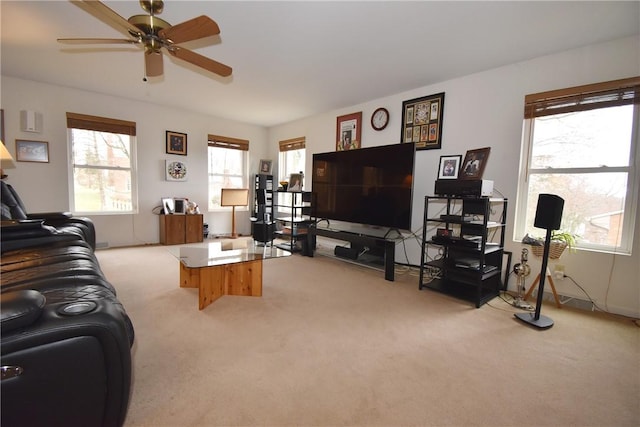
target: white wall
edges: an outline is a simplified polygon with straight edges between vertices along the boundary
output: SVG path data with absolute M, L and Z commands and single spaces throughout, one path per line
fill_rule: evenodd
M 307 158 L 306 175 L 311 176 L 312 153 L 335 150 L 336 116 L 363 111 L 362 147 L 400 143 L 402 101 L 445 91 L 442 143 L 442 150 L 424 150 L 417 153 L 412 216 L 412 232 L 421 235 L 424 196 L 432 194 L 440 155 L 465 154 L 466 150 L 490 146 L 491 154 L 483 178 L 493 180 L 497 191 L 509 199 L 507 236 L 509 240 L 507 249 L 514 253 L 514 263 L 519 261 L 522 244 L 512 241 L 520 152 L 524 98 L 526 94 L 640 75 L 640 38 L 633 37 L 547 56 L 424 87 L 271 128 L 269 134 L 271 157 L 277 158 L 277 141 L 300 136 L 306 136 Z M 638 217 L 632 256 L 615 255 L 581 251 L 575 254 L 564 254 L 561 260 L 568 274 L 576 280 L 599 306 L 621 314 L 640 316 L 640 221 Z M 389 125 L 381 132 L 374 131 L 369 124 L 371 113 L 379 106 L 385 107 L 390 111 L 391 119 Z M 405 241 L 409 259 L 404 258 L 404 249 L 396 250 L 396 261 L 418 265 L 420 257 L 420 246 L 412 237 Z M 561 294 L 586 299 L 583 293 L 568 279 L 556 280 L 556 287 Z M 530 263 L 533 272 L 527 283 L 531 284 L 540 269 L 540 262 L 533 257 Z M 512 277 L 510 283 L 512 289 L 516 280 Z
M 57 211 L 69 211 L 66 111 L 133 121 L 137 123 L 138 215 L 91 216 L 96 225 L 97 241 L 113 247 L 121 246 L 159 243 L 158 218 L 151 211 L 159 205 L 161 197 L 186 197 L 198 204 L 212 233 L 231 233 L 231 212 L 207 212 L 207 134 L 214 134 L 250 140 L 250 171 L 257 171 L 260 158 L 265 158 L 267 151 L 267 131 L 264 127 L 231 121 L 186 111 L 47 84 L 2 76 L 2 105 L 5 115 L 6 146 L 15 157 L 15 139 L 30 139 L 49 142 L 49 164 L 16 162 L 17 167 L 6 171 L 9 176 L 7 182 L 15 187 L 30 212 Z M 187 133 L 188 156 L 181 156 L 165 154 L 165 130 Z M 188 168 L 188 182 L 166 182 L 164 171 L 165 159 L 183 160 Z M 29 133 L 20 131 L 20 110 L 33 110 L 43 115 L 43 129 L 41 133 Z M 238 233 L 250 234 L 250 225 L 248 211 L 237 210 Z

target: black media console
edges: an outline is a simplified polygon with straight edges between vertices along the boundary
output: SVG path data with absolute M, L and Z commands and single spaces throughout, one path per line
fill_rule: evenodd
M 369 236 L 351 232 L 332 230 L 322 228 L 310 227 L 308 235 L 307 246 L 304 254 L 313 258 L 316 245 L 316 235 L 338 240 L 347 241 L 351 243 L 352 247 L 348 248 L 336 247 L 336 255 L 344 258 L 348 258 L 356 260 L 359 247 L 367 247 L 372 253 L 379 253 L 383 260 L 385 276 L 385 280 L 394 281 L 395 265 L 395 249 L 396 241 L 378 237 Z

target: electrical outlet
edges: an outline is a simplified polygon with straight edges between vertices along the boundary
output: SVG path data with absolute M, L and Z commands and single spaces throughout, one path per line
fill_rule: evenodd
M 561 264 L 556 264 L 554 270 L 554 277 L 559 280 L 562 280 L 565 276 L 565 266 Z

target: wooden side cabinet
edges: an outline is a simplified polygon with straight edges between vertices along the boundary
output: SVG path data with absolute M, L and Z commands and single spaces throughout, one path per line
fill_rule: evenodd
M 164 245 L 170 245 L 190 243 L 203 242 L 203 214 L 183 215 L 173 215 L 159 215 L 160 227 L 160 243 Z

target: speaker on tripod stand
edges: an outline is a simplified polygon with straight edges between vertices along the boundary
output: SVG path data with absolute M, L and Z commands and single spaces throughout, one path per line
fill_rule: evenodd
M 556 195 L 550 194 L 540 194 L 538 200 L 534 223 L 534 227 L 546 229 L 546 234 L 540 277 L 535 313 L 516 313 L 515 317 L 524 322 L 540 329 L 547 329 L 553 326 L 554 322 L 551 318 L 541 315 L 540 313 L 543 300 L 543 294 L 551 240 L 552 230 L 558 230 L 560 227 L 564 203 L 564 199 Z

